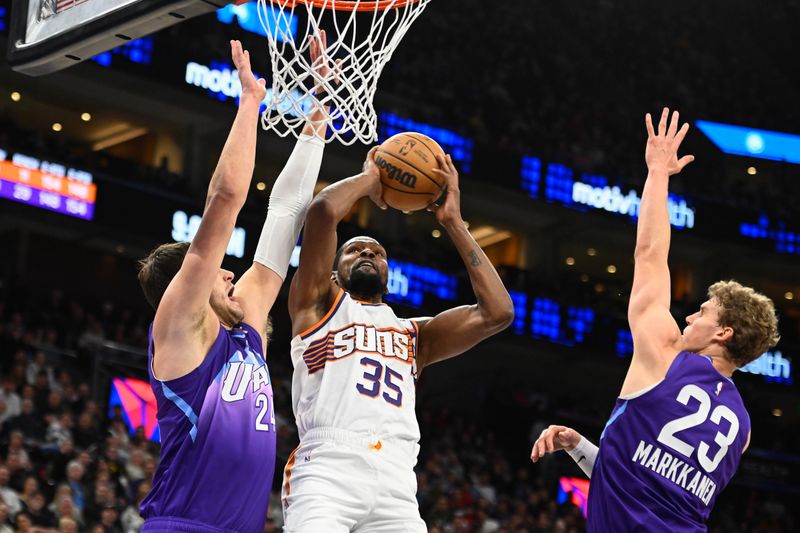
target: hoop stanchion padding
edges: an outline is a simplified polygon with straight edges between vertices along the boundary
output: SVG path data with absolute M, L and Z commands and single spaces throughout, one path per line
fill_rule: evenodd
M 308 116 L 313 110 L 328 107 L 323 113 L 327 124 L 326 143 L 336 139 L 348 146 L 358 141 L 368 144 L 377 141 L 377 119 L 373 102 L 378 80 L 384 67 L 412 24 L 431 0 L 381 0 L 377 1 L 355 0 L 259 0 L 259 18 L 267 34 L 272 65 L 272 87 L 262 119 L 263 128 L 273 130 L 281 136 L 300 135 Z M 326 77 L 320 76 L 310 58 L 310 38 L 319 34 L 324 29 L 328 37 L 323 59 L 329 63 L 332 72 Z

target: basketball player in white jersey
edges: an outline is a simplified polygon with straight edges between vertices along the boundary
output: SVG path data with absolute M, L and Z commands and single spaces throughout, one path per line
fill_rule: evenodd
M 381 300 L 387 291 L 388 267 L 385 249 L 371 237 L 355 237 L 337 250 L 336 226 L 358 200 L 368 196 L 385 210 L 379 176 L 372 151 L 366 160 L 362 173 L 325 188 L 312 203 L 307 216 L 299 267 L 290 287 L 289 307 L 292 320 L 293 406 L 301 442 L 285 468 L 282 495 L 286 531 L 293 533 L 402 532 L 423 532 L 427 529 L 419 514 L 414 471 L 420 435 L 415 413 L 415 380 L 426 366 L 460 354 L 507 327 L 513 319 L 513 304 L 498 274 L 467 229 L 461 216 L 458 174 L 449 156 L 440 159 L 438 172 L 447 182 L 447 196 L 442 205 L 429 208 L 449 235 L 465 263 L 478 303 L 450 309 L 430 319 L 401 319 Z

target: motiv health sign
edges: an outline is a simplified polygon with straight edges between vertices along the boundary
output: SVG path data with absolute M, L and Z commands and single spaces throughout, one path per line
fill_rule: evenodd
M 636 218 L 638 215 L 641 199 L 635 191 L 631 190 L 625 195 L 618 186 L 612 186 L 596 187 L 586 182 L 574 181 L 572 191 L 572 198 L 573 202 L 597 209 L 602 209 L 606 211 Z M 668 210 L 671 223 L 674 227 L 692 229 L 695 224 L 695 211 L 682 199 L 675 199 L 671 196 L 668 200 Z
M 186 64 L 185 80 L 187 84 L 204 89 L 216 95 L 222 94 L 231 99 L 238 99 L 242 93 L 242 89 L 237 70 L 226 67 L 214 68 L 194 62 L 190 62 Z M 312 109 L 314 100 L 307 95 L 303 95 L 295 89 L 289 99 L 284 97 L 276 111 L 298 117 L 302 115 L 296 111 L 300 109 L 304 115 Z M 272 88 L 268 88 L 263 104 L 268 105 L 272 100 L 273 92 Z

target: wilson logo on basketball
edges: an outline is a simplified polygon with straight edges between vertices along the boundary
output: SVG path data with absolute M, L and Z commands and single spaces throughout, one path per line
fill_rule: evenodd
M 385 172 L 386 176 L 390 179 L 398 182 L 404 186 L 412 189 L 416 188 L 417 176 L 413 173 L 409 172 L 405 172 L 400 168 L 388 162 L 381 156 L 377 154 L 375 161 L 378 167 Z

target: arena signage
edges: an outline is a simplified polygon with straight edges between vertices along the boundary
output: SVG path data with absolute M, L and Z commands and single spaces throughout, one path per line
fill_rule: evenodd
M 179 242 L 190 242 L 196 234 L 202 221 L 202 217 L 198 215 L 189 216 L 186 212 L 178 210 L 174 212 L 172 219 L 172 230 L 171 235 L 174 241 Z M 245 250 L 245 244 L 246 232 L 244 228 L 235 227 L 225 254 L 238 258 L 243 258 Z
M 784 133 L 706 121 L 695 121 L 698 128 L 722 151 L 728 154 L 800 164 L 800 135 Z
M 623 196 L 620 188 L 616 186 L 595 187 L 587 183 L 575 181 L 572 188 L 572 200 L 576 203 L 618 214 L 636 218 L 638 215 L 641 199 L 635 191 L 631 190 Z M 694 227 L 695 219 L 695 211 L 687 205 L 686 201 L 682 199 L 676 200 L 668 198 L 668 210 L 671 224 L 677 228 L 685 228 L 690 229 Z
M 2 198 L 86 220 L 93 220 L 96 196 L 96 186 L 92 181 L 92 174 L 79 169 L 69 168 L 62 164 L 45 161 L 23 153 L 15 153 L 8 161 L 8 153 L 0 148 L 0 198 Z
M 766 382 L 788 384 L 793 384 L 792 360 L 783 356 L 781 352 L 776 350 L 767 352 L 759 358 L 738 370 L 741 372 L 763 376 Z
M 386 300 L 416 307 L 422 307 L 425 295 L 433 295 L 444 300 L 454 300 L 456 296 L 457 281 L 455 277 L 432 268 L 405 262 L 400 262 L 389 259 L 389 263 Z M 297 268 L 299 264 L 301 245 L 296 245 L 290 260 L 290 266 Z
M 237 71 L 226 65 L 220 64 L 219 69 L 194 62 L 188 62 L 186 66 L 185 77 L 186 84 L 205 89 L 216 98 L 222 97 L 237 100 L 241 96 L 242 90 Z M 303 113 L 308 113 L 313 105 L 313 98 L 302 96 L 299 91 L 295 90 L 292 98 L 285 98 L 280 107 L 275 111 L 298 117 L 294 104 L 301 109 Z M 267 105 L 272 99 L 273 89 L 268 87 L 266 97 L 261 105 Z
M 230 4 L 217 10 L 218 21 L 227 24 L 237 23 L 243 29 L 267 38 L 267 32 L 262 24 L 261 18 L 258 12 L 258 2 L 252 1 L 242 4 Z M 295 15 L 283 12 L 274 6 L 268 5 L 265 9 L 265 15 L 264 20 L 270 35 L 280 42 L 286 42 L 285 37 L 290 35 L 293 40 L 297 33 L 298 19 Z

